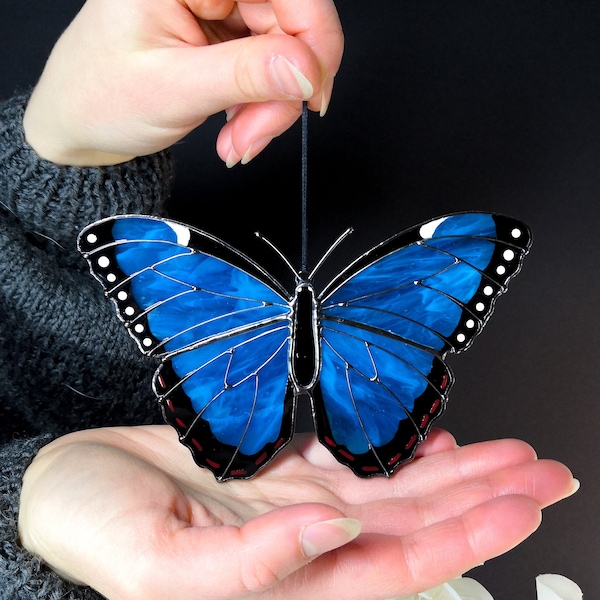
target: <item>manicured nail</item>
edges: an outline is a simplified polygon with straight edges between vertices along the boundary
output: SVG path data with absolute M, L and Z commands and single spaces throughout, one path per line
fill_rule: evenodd
M 573 485 L 570 494 L 571 495 L 575 494 L 580 488 L 581 485 L 579 480 L 577 479 L 573 479 Z
M 282 56 L 276 54 L 271 62 L 271 71 L 275 82 L 278 88 L 287 96 L 292 99 L 308 99 L 312 97 L 314 92 L 313 87 L 310 82 L 295 66 Z
M 240 163 L 240 158 L 234 150 L 232 149 L 229 153 L 226 160 L 226 164 L 227 168 L 231 168 L 237 164 L 239 161 Z
M 252 143 L 244 154 L 241 160 L 241 164 L 244 165 L 251 161 L 254 157 L 258 155 L 270 142 L 274 138 L 267 136 L 262 138 L 261 138 Z
M 324 117 L 328 109 L 332 94 L 333 88 L 333 78 L 328 78 L 324 84 L 322 94 L 321 93 L 320 117 Z
M 301 534 L 301 541 L 303 553 L 309 558 L 313 558 L 324 553 L 340 547 L 355 539 L 359 535 L 361 528 L 361 524 L 359 520 L 348 518 L 340 518 L 321 522 L 306 527 Z
M 243 106 L 240 104 L 238 104 L 225 109 L 226 117 L 226 121 L 229 122 L 235 115 L 240 109 Z

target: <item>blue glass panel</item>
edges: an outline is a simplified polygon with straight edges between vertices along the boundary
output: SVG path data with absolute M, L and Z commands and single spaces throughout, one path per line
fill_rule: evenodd
M 241 451 L 247 454 L 255 454 L 269 442 L 275 442 L 279 433 L 284 409 L 284 399 L 287 382 L 287 344 L 280 344 L 257 361 L 256 355 L 265 351 L 265 339 L 270 338 L 271 347 L 277 336 L 271 335 L 247 343 L 237 348 L 230 365 L 231 356 L 227 354 L 217 357 L 184 382 L 183 388 L 192 401 L 193 408 L 210 424 L 212 432 L 219 441 L 234 446 L 241 444 Z M 224 385 L 226 377 L 230 388 Z
M 213 292 L 220 295 L 231 295 L 237 297 L 254 299 L 262 302 L 283 303 L 283 298 L 257 279 L 246 272 L 224 261 L 205 254 L 196 253 L 194 254 L 181 256 L 157 266 L 156 270 L 170 277 L 184 281 L 192 286 Z
M 212 401 L 201 416 L 209 422 L 213 435 L 220 441 L 236 447 L 242 443 L 251 416 L 256 394 L 256 382 L 254 376 L 233 388 L 226 389 Z
M 345 367 L 342 361 L 324 344 L 322 355 L 322 368 L 320 378 L 320 383 L 323 395 L 325 408 L 334 438 L 337 443 L 344 444 L 354 453 L 362 453 L 368 451 L 368 444 L 364 436 L 347 384 Z
M 152 270 L 153 269 L 146 269 L 134 277 L 131 282 L 131 290 L 138 305 L 144 310 L 177 295 L 190 290 L 190 287 L 182 283 L 168 279 Z
M 378 382 L 369 381 L 351 370 L 350 375 L 350 382 L 353 395 L 362 425 L 368 439 L 372 445 L 378 447 L 391 441 L 397 431 L 400 421 L 406 419 L 407 415 L 402 406 L 390 391 Z
M 373 361 L 369 352 L 369 346 L 364 340 L 339 333 L 334 331 L 324 330 L 323 335 L 326 342 L 323 347 L 329 349 L 330 345 L 341 357 L 341 359 L 368 378 L 374 378 L 377 374 Z
M 405 359 L 411 356 L 406 350 L 406 345 L 399 342 L 395 343 L 397 353 L 393 353 L 391 348 L 384 349 L 378 346 L 369 344 L 370 357 L 366 347 L 366 342 L 363 342 L 363 352 L 367 357 L 370 364 L 364 369 L 367 359 L 358 360 L 357 344 L 348 344 L 349 336 L 325 330 L 323 349 L 324 353 L 326 346 L 337 353 L 346 362 L 368 379 L 378 379 L 394 392 L 398 399 L 409 411 L 413 409 L 414 399 L 423 393 L 428 384 L 427 375 L 431 369 L 433 358 L 431 354 L 420 351 L 412 354 L 420 359 L 418 367 Z M 375 373 L 373 368 L 375 364 Z
M 407 418 L 405 409 L 392 392 L 377 380 L 372 381 L 351 368 L 346 378 L 346 367 L 337 354 L 324 343 L 323 352 L 323 363 L 320 382 L 324 400 L 325 408 L 332 431 L 333 436 L 337 443 L 345 445 L 353 453 L 359 454 L 368 452 L 370 445 L 379 446 L 388 442 L 394 437 L 401 420 Z
M 381 310 L 376 306 L 372 308 L 367 306 L 349 307 L 334 306 L 323 311 L 323 318 L 334 316 L 379 328 L 383 331 L 387 331 L 418 344 L 434 349 L 441 349 L 444 344 L 444 340 L 427 326 L 427 308 L 414 300 L 409 306 L 407 302 L 403 307 L 402 314 L 384 311 L 389 310 L 383 297 Z M 413 304 L 417 304 L 419 310 L 406 310 Z M 451 311 L 456 309 L 456 305 L 447 307 Z M 454 303 L 445 299 L 449 305 Z M 377 306 L 380 302 L 372 302 Z
M 426 244 L 453 255 L 478 269 L 483 270 L 487 267 L 492 257 L 495 247 L 493 242 L 477 238 L 443 238 L 439 239 L 428 240 Z
M 115 247 L 115 256 L 118 264 L 122 271 L 128 275 L 135 273 L 161 261 L 177 256 L 190 254 L 192 250 L 162 241 L 149 241 L 147 242 L 129 242 L 120 244 Z
M 137 240 L 152 239 L 169 241 L 175 243 L 177 242 L 177 234 L 166 222 L 159 220 L 146 217 L 127 217 L 129 218 L 115 219 L 112 229 L 112 233 L 115 240 L 127 239 L 132 240 Z
M 343 348 L 345 337 L 356 338 L 368 343 L 371 347 L 372 354 L 374 352 L 373 347 L 377 347 L 413 367 L 425 377 L 430 373 L 435 355 L 430 352 L 421 349 L 409 344 L 369 331 L 359 329 L 355 327 L 328 321 L 323 328 L 323 339 L 327 341 L 331 341 L 333 346 L 339 348 L 335 341 L 334 333 L 337 332 L 344 334 L 340 348 Z M 378 370 L 380 377 L 382 371 Z M 397 366 L 393 368 L 401 368 Z
M 275 443 L 279 435 L 284 412 L 284 400 L 287 384 L 287 364 L 288 358 L 286 345 L 259 371 L 258 393 L 254 410 L 253 416 L 241 447 L 242 452 L 251 455 L 259 451 L 268 443 Z
M 446 272 L 437 275 L 424 280 L 423 284 L 434 288 L 444 293 L 449 295 L 463 303 L 468 303 L 477 291 L 481 283 L 482 277 L 481 273 L 464 263 L 458 263 Z M 457 319 L 453 322 L 455 327 L 460 316 L 451 316 Z
M 365 311 L 361 317 L 360 308 L 353 312 L 352 307 L 332 307 L 322 311 L 324 318 L 330 315 L 352 318 L 359 322 L 371 325 L 374 318 L 374 326 L 386 325 L 385 318 L 376 315 L 377 309 L 382 309 L 420 323 L 424 326 L 412 325 L 408 322 L 404 323 L 400 321 L 394 326 L 388 321 L 389 329 L 408 339 L 412 339 L 417 343 L 436 349 L 441 349 L 443 345 L 443 339 L 429 333 L 428 329 L 437 332 L 442 336 L 447 337 L 453 332 L 462 315 L 462 308 L 446 296 L 424 286 L 412 286 L 387 293 L 360 299 L 360 305 L 368 307 L 372 306 L 376 311 Z
M 201 413 L 216 397 L 224 391 L 224 381 L 230 357 L 226 354 L 217 357 L 200 368 L 182 383 L 182 387 L 190 399 L 193 408 L 197 413 Z
M 256 322 L 273 318 L 280 316 L 283 312 L 282 307 L 272 306 L 265 307 L 253 307 L 212 319 L 208 322 L 197 324 L 192 323 L 188 329 L 180 329 L 188 321 L 192 322 L 195 315 L 186 315 L 180 319 L 173 319 L 173 314 L 167 307 L 163 318 L 162 311 L 163 307 L 159 307 L 149 315 L 149 323 L 152 332 L 157 338 L 173 336 L 171 340 L 165 344 L 165 348 L 169 353 L 189 346 L 201 340 L 207 339 L 211 336 L 221 334 L 242 326 L 249 325 Z M 176 331 L 172 332 L 175 327 Z
M 370 265 L 343 284 L 324 304 L 328 305 L 358 298 L 366 294 L 372 294 L 392 288 L 408 284 L 446 269 L 454 263 L 454 258 L 436 249 L 414 244 L 392 253 Z
M 372 353 L 378 369 L 378 377 L 382 384 L 386 386 L 393 394 L 397 400 L 409 412 L 413 410 L 415 400 L 422 395 L 429 384 L 427 377 L 427 373 L 423 373 L 412 365 L 399 359 L 397 356 L 385 351 L 380 348 L 374 347 Z M 428 361 L 426 361 L 431 369 L 433 358 L 430 356 Z
M 268 325 L 258 329 L 207 344 L 201 347 L 173 356 L 171 360 L 173 368 L 179 377 L 183 377 L 199 369 L 221 355 L 229 356 L 232 364 L 228 373 L 223 372 L 222 382 L 227 375 L 227 382 L 232 386 L 261 366 L 267 358 L 275 352 L 277 348 L 289 338 L 289 327 L 277 323 Z M 244 367 L 237 366 L 243 362 Z M 245 368 L 247 373 L 242 373 Z

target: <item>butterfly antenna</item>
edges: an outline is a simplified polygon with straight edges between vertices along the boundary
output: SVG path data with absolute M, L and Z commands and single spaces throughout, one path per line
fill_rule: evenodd
M 282 260 L 286 265 L 292 272 L 295 278 L 298 278 L 298 273 L 292 264 L 282 252 L 268 239 L 264 235 L 259 232 L 255 232 L 255 234 L 259 239 L 267 244 Z
M 353 233 L 354 229 L 350 227 L 343 232 L 327 251 L 309 275 L 308 279 L 312 280 L 317 271 L 327 259 L 331 254 L 340 244 L 346 238 Z

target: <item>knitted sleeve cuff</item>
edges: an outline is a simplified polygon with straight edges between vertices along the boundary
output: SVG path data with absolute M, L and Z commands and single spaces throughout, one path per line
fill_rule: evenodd
M 26 142 L 22 127 L 23 114 L 30 96 L 23 95 L 14 97 L 0 106 L 0 160 L 2 167 L 0 174 L 0 197 L 5 208 L 18 218 L 24 230 L 49 237 L 65 248 L 74 248 L 74 241 L 79 231 L 86 225 L 100 218 L 115 214 L 132 213 L 163 214 L 165 202 L 169 195 L 172 176 L 172 167 L 169 153 L 165 152 L 138 158 L 126 163 L 110 167 L 86 168 L 60 166 L 40 158 Z
M 102 600 L 102 596 L 89 588 L 76 586 L 64 580 L 44 566 L 41 560 L 28 553 L 19 543 L 17 531 L 19 500 L 24 472 L 39 449 L 52 439 L 48 435 L 34 438 L 15 440 L 0 448 L 0 600 L 46 600 L 63 598 L 73 600 Z

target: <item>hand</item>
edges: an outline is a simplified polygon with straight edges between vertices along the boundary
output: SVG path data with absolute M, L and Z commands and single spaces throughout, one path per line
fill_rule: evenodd
M 218 137 L 218 153 L 229 165 L 250 160 L 299 117 L 302 100 L 308 100 L 311 109 L 324 113 L 330 98 L 334 77 L 340 64 L 343 42 L 341 28 L 332 0 L 152 0 L 88 0 L 55 46 L 27 108 L 24 120 L 26 139 L 41 157 L 63 165 L 90 166 L 114 164 L 167 148 L 205 121 L 209 116 L 226 109 L 230 118 Z
M 252 480 L 217 483 L 209 471 L 198 468 L 169 426 L 94 429 L 64 436 L 43 449 L 25 474 L 19 525 L 23 544 L 66 577 L 90 585 L 111 600 L 148 599 L 230 599 L 235 598 L 380 600 L 433 587 L 515 546 L 535 530 L 540 522 L 540 508 L 566 497 L 577 488 L 568 469 L 559 463 L 537 459 L 532 449 L 521 441 L 509 440 L 481 443 L 458 449 L 449 433 L 435 429 L 419 449 L 419 456 L 390 479 L 360 479 L 336 462 L 313 436 L 297 436 L 298 442 L 284 450 L 265 471 Z M 354 540 L 361 522 L 362 534 Z

